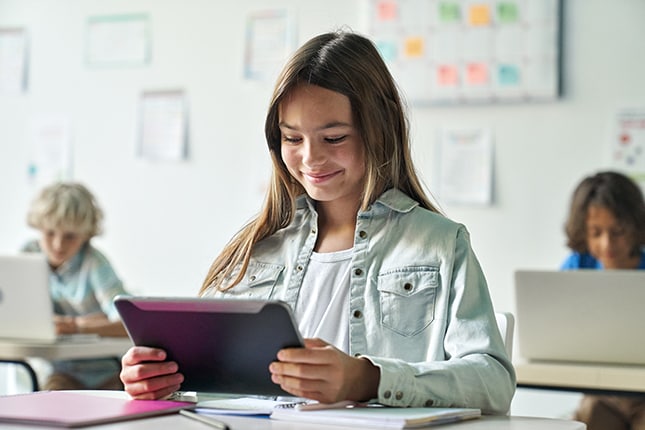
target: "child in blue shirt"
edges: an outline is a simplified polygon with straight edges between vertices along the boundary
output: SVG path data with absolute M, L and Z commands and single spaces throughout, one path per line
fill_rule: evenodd
M 569 214 L 565 226 L 569 246 L 573 252 L 562 264 L 561 269 L 565 270 L 586 269 L 645 269 L 645 204 L 642 192 L 638 185 L 626 176 L 617 172 L 605 171 L 587 177 L 582 180 L 573 193 Z M 626 429 L 645 430 L 645 397 L 633 396 L 585 395 L 575 415 L 575 419 L 586 423 L 588 430 Z

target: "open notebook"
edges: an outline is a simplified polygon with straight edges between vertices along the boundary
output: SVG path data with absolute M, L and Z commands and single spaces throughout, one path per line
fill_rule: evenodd
M 145 417 L 173 413 L 180 410 L 194 407 L 194 403 L 158 400 L 134 400 L 75 392 L 61 391 L 42 391 L 33 393 L 5 396 L 0 396 L 0 422 L 44 425 L 71 428 L 128 420 Z
M 320 409 L 302 410 L 297 407 L 293 408 L 275 408 L 270 416 L 272 419 L 308 423 L 315 423 L 331 425 L 353 426 L 362 428 L 389 429 L 425 428 L 430 426 L 478 418 L 482 415 L 480 409 L 472 408 L 404 408 L 388 407 L 377 405 L 369 405 L 367 406 L 356 406 L 326 409 Z

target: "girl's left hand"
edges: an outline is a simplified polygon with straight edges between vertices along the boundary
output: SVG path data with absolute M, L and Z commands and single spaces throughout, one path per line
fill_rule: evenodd
M 377 397 L 377 393 L 380 376 L 380 370 L 367 359 L 351 357 L 329 344 L 319 339 L 305 339 L 305 348 L 289 348 L 279 351 L 277 356 L 279 361 L 271 363 L 270 368 L 273 382 L 280 385 L 282 389 L 297 397 L 309 398 L 324 403 L 331 403 L 343 400 L 364 401 Z

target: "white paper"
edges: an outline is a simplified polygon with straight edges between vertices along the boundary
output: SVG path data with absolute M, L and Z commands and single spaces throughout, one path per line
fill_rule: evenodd
M 439 177 L 439 194 L 442 200 L 448 203 L 463 204 L 490 205 L 492 201 L 493 154 L 491 132 L 487 129 L 474 128 L 472 129 L 443 129 L 440 139 Z
M 20 29 L 8 29 L 4 30 L 0 29 L 0 94 L 18 94 L 23 92 L 26 86 L 27 46 L 26 33 Z
M 294 42 L 294 30 L 287 10 L 270 10 L 254 13 L 249 16 L 247 23 L 244 72 L 247 79 L 273 82 L 293 48 Z
M 615 168 L 626 173 L 640 181 L 645 181 L 645 106 L 641 107 L 622 108 L 617 111 L 615 117 L 614 128 L 611 141 L 611 165 Z
M 150 53 L 147 15 L 125 15 L 123 16 L 115 16 L 93 17 L 88 20 L 87 41 L 87 62 L 92 65 L 140 65 L 149 62 Z
M 31 162 L 29 166 L 30 181 L 35 187 L 40 188 L 50 184 L 51 182 L 72 179 L 72 155 L 70 121 L 68 117 L 61 115 L 41 115 L 33 118 L 30 123 L 31 147 Z
M 143 158 L 150 160 L 164 160 L 177 161 L 187 158 L 187 117 L 185 96 L 183 91 L 174 90 L 172 91 L 164 91 L 144 92 L 141 97 L 140 114 L 140 128 L 141 132 L 140 139 L 139 155 Z

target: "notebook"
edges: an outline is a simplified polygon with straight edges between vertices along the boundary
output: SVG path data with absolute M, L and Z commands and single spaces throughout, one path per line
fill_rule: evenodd
M 172 413 L 185 409 L 194 407 L 194 403 L 171 401 L 134 400 L 63 391 L 41 391 L 32 393 L 6 396 L 0 396 L 0 422 L 42 425 L 72 428 L 128 420 L 145 417 Z
M 598 363 L 645 364 L 645 343 L 641 341 L 645 324 L 645 271 L 629 270 L 603 270 L 553 271 L 517 270 L 515 276 L 516 324 L 520 357 L 535 361 L 568 361 Z
M 365 407 L 355 407 L 336 409 L 312 410 L 300 410 L 296 408 L 275 408 L 271 415 L 271 419 L 331 425 L 354 426 L 358 428 L 406 429 L 411 428 L 425 428 L 430 426 L 478 418 L 482 415 L 480 409 L 472 408 L 397 408 L 378 406 L 369 406 Z

